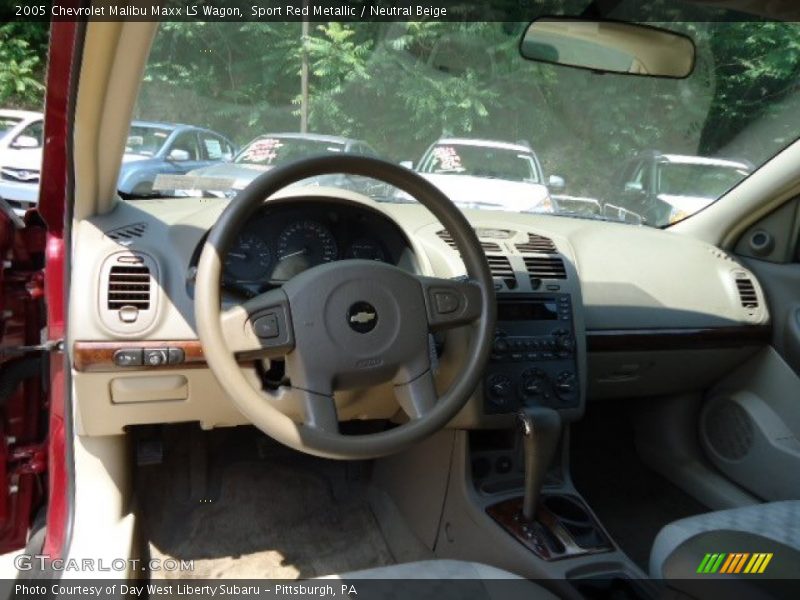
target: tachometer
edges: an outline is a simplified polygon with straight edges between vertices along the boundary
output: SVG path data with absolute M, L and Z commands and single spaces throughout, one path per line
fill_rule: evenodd
M 269 247 L 266 242 L 256 235 L 245 233 L 240 235 L 226 256 L 224 266 L 225 274 L 232 279 L 242 282 L 251 282 L 258 281 L 268 276 L 272 258 Z
M 282 264 L 290 262 L 295 266 L 290 270 L 298 272 L 325 262 L 335 261 L 337 257 L 337 245 L 332 233 L 325 227 L 316 221 L 304 220 L 290 224 L 279 236 L 277 249 L 278 259 Z

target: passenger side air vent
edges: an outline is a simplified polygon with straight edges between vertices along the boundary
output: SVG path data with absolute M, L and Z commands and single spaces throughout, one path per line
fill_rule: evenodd
M 458 251 L 457 247 L 450 233 L 446 230 L 440 230 L 435 234 L 454 250 Z M 480 240 L 481 247 L 488 252 L 500 252 L 501 250 L 500 246 L 497 243 Z
M 555 256 L 541 257 L 527 256 L 523 258 L 527 271 L 532 279 L 567 279 L 565 266 L 563 260 L 559 257 Z
M 507 256 L 497 255 L 487 255 L 487 259 L 493 278 L 502 280 L 508 289 L 515 289 L 517 286 L 516 276 Z
M 143 236 L 147 228 L 147 223 L 142 222 L 132 224 L 106 232 L 106 235 L 111 239 L 118 242 L 123 242 L 132 240 Z
M 138 334 L 150 326 L 155 319 L 159 293 L 159 281 L 157 264 L 150 256 L 141 252 L 122 251 L 111 255 L 103 263 L 100 274 L 99 311 L 102 322 L 108 329 L 121 334 Z
M 540 235 L 529 233 L 527 242 L 515 244 L 516 249 L 521 253 L 535 253 L 554 254 L 558 252 L 553 241 L 549 238 Z
M 751 309 L 758 308 L 759 304 L 758 297 L 755 287 L 751 279 L 743 274 L 738 274 L 735 281 L 737 287 L 741 303 L 744 308 Z
M 146 266 L 128 266 L 116 265 L 111 267 L 108 280 L 107 305 L 109 310 L 117 310 L 127 307 L 133 307 L 139 310 L 149 310 L 151 289 L 150 282 L 150 269 Z

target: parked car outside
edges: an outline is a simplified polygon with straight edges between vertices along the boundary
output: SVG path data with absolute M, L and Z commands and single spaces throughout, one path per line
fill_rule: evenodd
M 445 193 L 459 207 L 530 212 L 554 213 L 554 207 L 550 192 L 563 190 L 565 183 L 561 177 L 551 176 L 546 184 L 539 158 L 527 143 L 513 143 L 491 140 L 460 138 L 441 138 L 429 147 L 414 169 Z M 406 166 L 414 166 L 405 161 Z
M 236 147 L 230 140 L 221 134 L 210 130 L 189 125 L 139 121 L 133 121 L 129 132 L 117 186 L 119 193 L 126 197 L 145 197 L 152 194 L 155 178 L 160 174 L 184 174 L 192 170 L 231 160 L 235 155 Z
M 247 144 L 232 162 L 212 166 L 191 171 L 190 175 L 202 177 L 215 177 L 234 181 L 232 186 L 225 186 L 230 196 L 245 187 L 260 174 L 276 166 L 299 159 L 317 155 L 346 153 L 378 158 L 380 154 L 364 141 L 340 136 L 302 133 L 267 133 L 256 138 Z M 391 188 L 385 184 L 369 178 L 343 174 L 335 174 L 318 177 L 300 182 L 304 185 L 320 185 L 347 188 L 367 195 L 379 201 L 394 194 Z
M 645 224 L 670 224 L 681 220 L 701 210 L 732 188 L 753 171 L 753 165 L 746 161 L 689 155 L 665 154 L 655 151 L 648 151 L 640 154 L 627 162 L 614 180 L 614 195 L 604 204 L 604 214 L 617 214 L 620 208 L 638 214 Z
M 37 203 L 39 191 L 39 181 L 42 158 L 43 132 L 43 116 L 41 112 L 2 109 L 0 113 L 0 197 L 6 200 L 14 209 L 17 214 L 22 215 Z

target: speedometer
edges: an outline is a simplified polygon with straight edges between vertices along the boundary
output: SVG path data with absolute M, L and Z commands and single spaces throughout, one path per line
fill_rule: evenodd
M 224 265 L 225 274 L 232 279 L 242 282 L 255 282 L 267 277 L 272 258 L 270 250 L 266 242 L 256 235 L 246 233 L 239 236 L 231 249 L 227 252 Z
M 295 267 L 293 271 L 303 270 L 323 263 L 337 260 L 337 245 L 331 231 L 316 221 L 304 220 L 290 224 L 279 236 L 277 249 L 278 259 L 282 263 L 291 262 Z

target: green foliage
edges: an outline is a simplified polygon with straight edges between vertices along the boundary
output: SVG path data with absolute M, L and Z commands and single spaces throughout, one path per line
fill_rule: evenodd
M 43 101 L 44 56 L 46 55 L 47 33 L 47 24 L 27 22 L 9 22 L 0 25 L 0 106 L 12 108 L 26 108 L 39 109 Z

